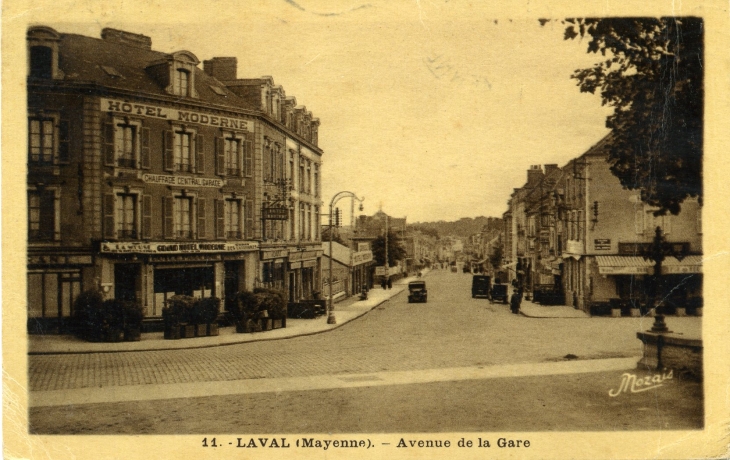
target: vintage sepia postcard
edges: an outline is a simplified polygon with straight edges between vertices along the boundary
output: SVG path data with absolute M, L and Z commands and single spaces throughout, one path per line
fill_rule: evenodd
M 724 304 L 729 245 L 725 230 L 728 102 L 728 4 L 715 0 L 624 2 L 527 1 L 509 5 L 457 0 L 390 2 L 379 0 L 163 1 L 13 0 L 2 3 L 3 435 L 5 458 L 466 458 L 726 458 L 730 450 L 728 390 L 728 317 Z

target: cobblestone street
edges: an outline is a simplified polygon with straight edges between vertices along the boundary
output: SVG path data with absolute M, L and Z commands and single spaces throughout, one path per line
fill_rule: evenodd
M 29 381 L 31 391 L 40 391 L 117 386 L 235 380 L 368 372 L 395 371 L 532 362 L 558 361 L 570 353 L 582 359 L 640 356 L 641 345 L 634 332 L 650 328 L 650 319 L 630 318 L 597 318 L 575 319 L 529 318 L 510 314 L 506 305 L 489 303 L 487 299 L 472 299 L 469 291 L 471 276 L 435 271 L 426 278 L 429 285 L 429 301 L 425 304 L 408 304 L 403 293 L 378 307 L 363 317 L 327 333 L 290 339 L 198 349 L 136 352 L 29 356 Z M 702 318 L 669 318 L 670 324 L 698 325 Z

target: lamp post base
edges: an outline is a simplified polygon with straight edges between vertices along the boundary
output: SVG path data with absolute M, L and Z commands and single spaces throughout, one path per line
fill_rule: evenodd
M 655 314 L 655 320 L 650 331 L 657 333 L 668 333 L 672 332 L 668 328 L 664 320 L 664 314 Z
M 327 324 L 337 324 L 336 318 L 334 314 L 335 313 L 330 312 L 328 315 L 327 322 Z

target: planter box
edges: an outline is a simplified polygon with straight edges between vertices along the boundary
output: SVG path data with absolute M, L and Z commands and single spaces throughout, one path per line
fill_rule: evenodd
M 675 311 L 676 316 L 681 317 L 687 316 L 685 307 L 683 308 L 678 307 Z
M 637 308 L 631 308 L 630 311 L 630 316 L 633 317 L 640 317 L 641 315 L 640 310 Z
M 615 309 L 611 309 L 611 317 L 621 317 L 621 309 L 619 308 L 613 308 Z
M 272 329 L 285 328 L 286 326 L 286 318 L 282 318 L 280 319 L 273 319 L 272 322 Z
M 235 325 L 236 327 L 236 332 L 239 333 L 244 333 L 248 332 L 246 330 L 245 323 L 240 321 L 237 321 Z
M 127 341 L 140 341 L 141 339 L 141 328 L 137 327 L 138 328 L 131 328 L 125 329 L 124 334 L 124 340 Z
M 180 329 L 180 337 L 183 338 L 194 338 L 195 336 L 195 326 L 193 325 L 189 325 L 185 324 L 187 325 L 181 325 L 179 329 Z
M 264 331 L 268 331 L 273 329 L 272 323 L 272 319 L 267 317 L 259 319 L 259 321 L 261 325 L 261 330 Z
M 107 331 L 105 335 L 104 336 L 104 341 L 107 342 L 121 342 L 123 339 L 123 330 L 119 329 L 114 329 Z
M 172 340 L 176 340 L 181 338 L 181 328 L 178 324 L 174 326 L 166 326 L 164 332 L 164 339 Z
M 207 326 L 207 335 L 210 336 L 218 336 L 219 334 L 219 328 L 217 323 L 209 323 L 205 326 Z
M 698 307 L 697 309 L 696 307 L 695 314 L 697 316 L 703 316 L 703 307 Z
M 195 335 L 197 337 L 203 337 L 207 336 L 207 324 L 196 324 L 198 325 L 194 325 Z

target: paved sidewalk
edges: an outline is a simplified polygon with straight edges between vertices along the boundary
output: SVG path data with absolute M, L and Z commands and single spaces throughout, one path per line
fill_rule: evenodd
M 172 340 L 164 340 L 162 332 L 142 334 L 142 340 L 137 342 L 95 343 L 82 340 L 70 335 L 28 335 L 28 355 L 41 354 L 105 353 L 110 352 L 163 350 L 201 348 L 267 340 L 274 340 L 320 333 L 334 329 L 365 314 L 406 289 L 407 282 L 416 280 L 416 276 L 396 281 L 391 289 L 384 290 L 379 287 L 375 287 L 369 291 L 368 299 L 360 302 L 358 294 L 333 305 L 337 324 L 327 324 L 327 315 L 312 319 L 288 319 L 286 328 L 256 333 L 236 333 L 235 327 L 220 328 L 220 336 Z
M 136 386 L 104 388 L 86 388 L 70 390 L 40 391 L 33 392 L 30 401 L 30 407 L 66 406 L 131 401 L 148 401 L 170 399 L 265 393 L 274 393 L 330 389 L 419 384 L 456 381 L 588 373 L 629 370 L 635 369 L 638 357 L 622 358 L 500 365 L 494 366 L 475 366 L 455 368 L 426 369 L 411 371 L 395 371 L 364 374 L 318 375 L 314 376 L 223 381 L 146 385 L 143 392 Z
M 590 315 L 583 311 L 569 306 L 555 305 L 557 306 L 545 306 L 533 303 L 523 299 L 520 306 L 520 313 L 524 316 L 535 318 L 590 318 Z

